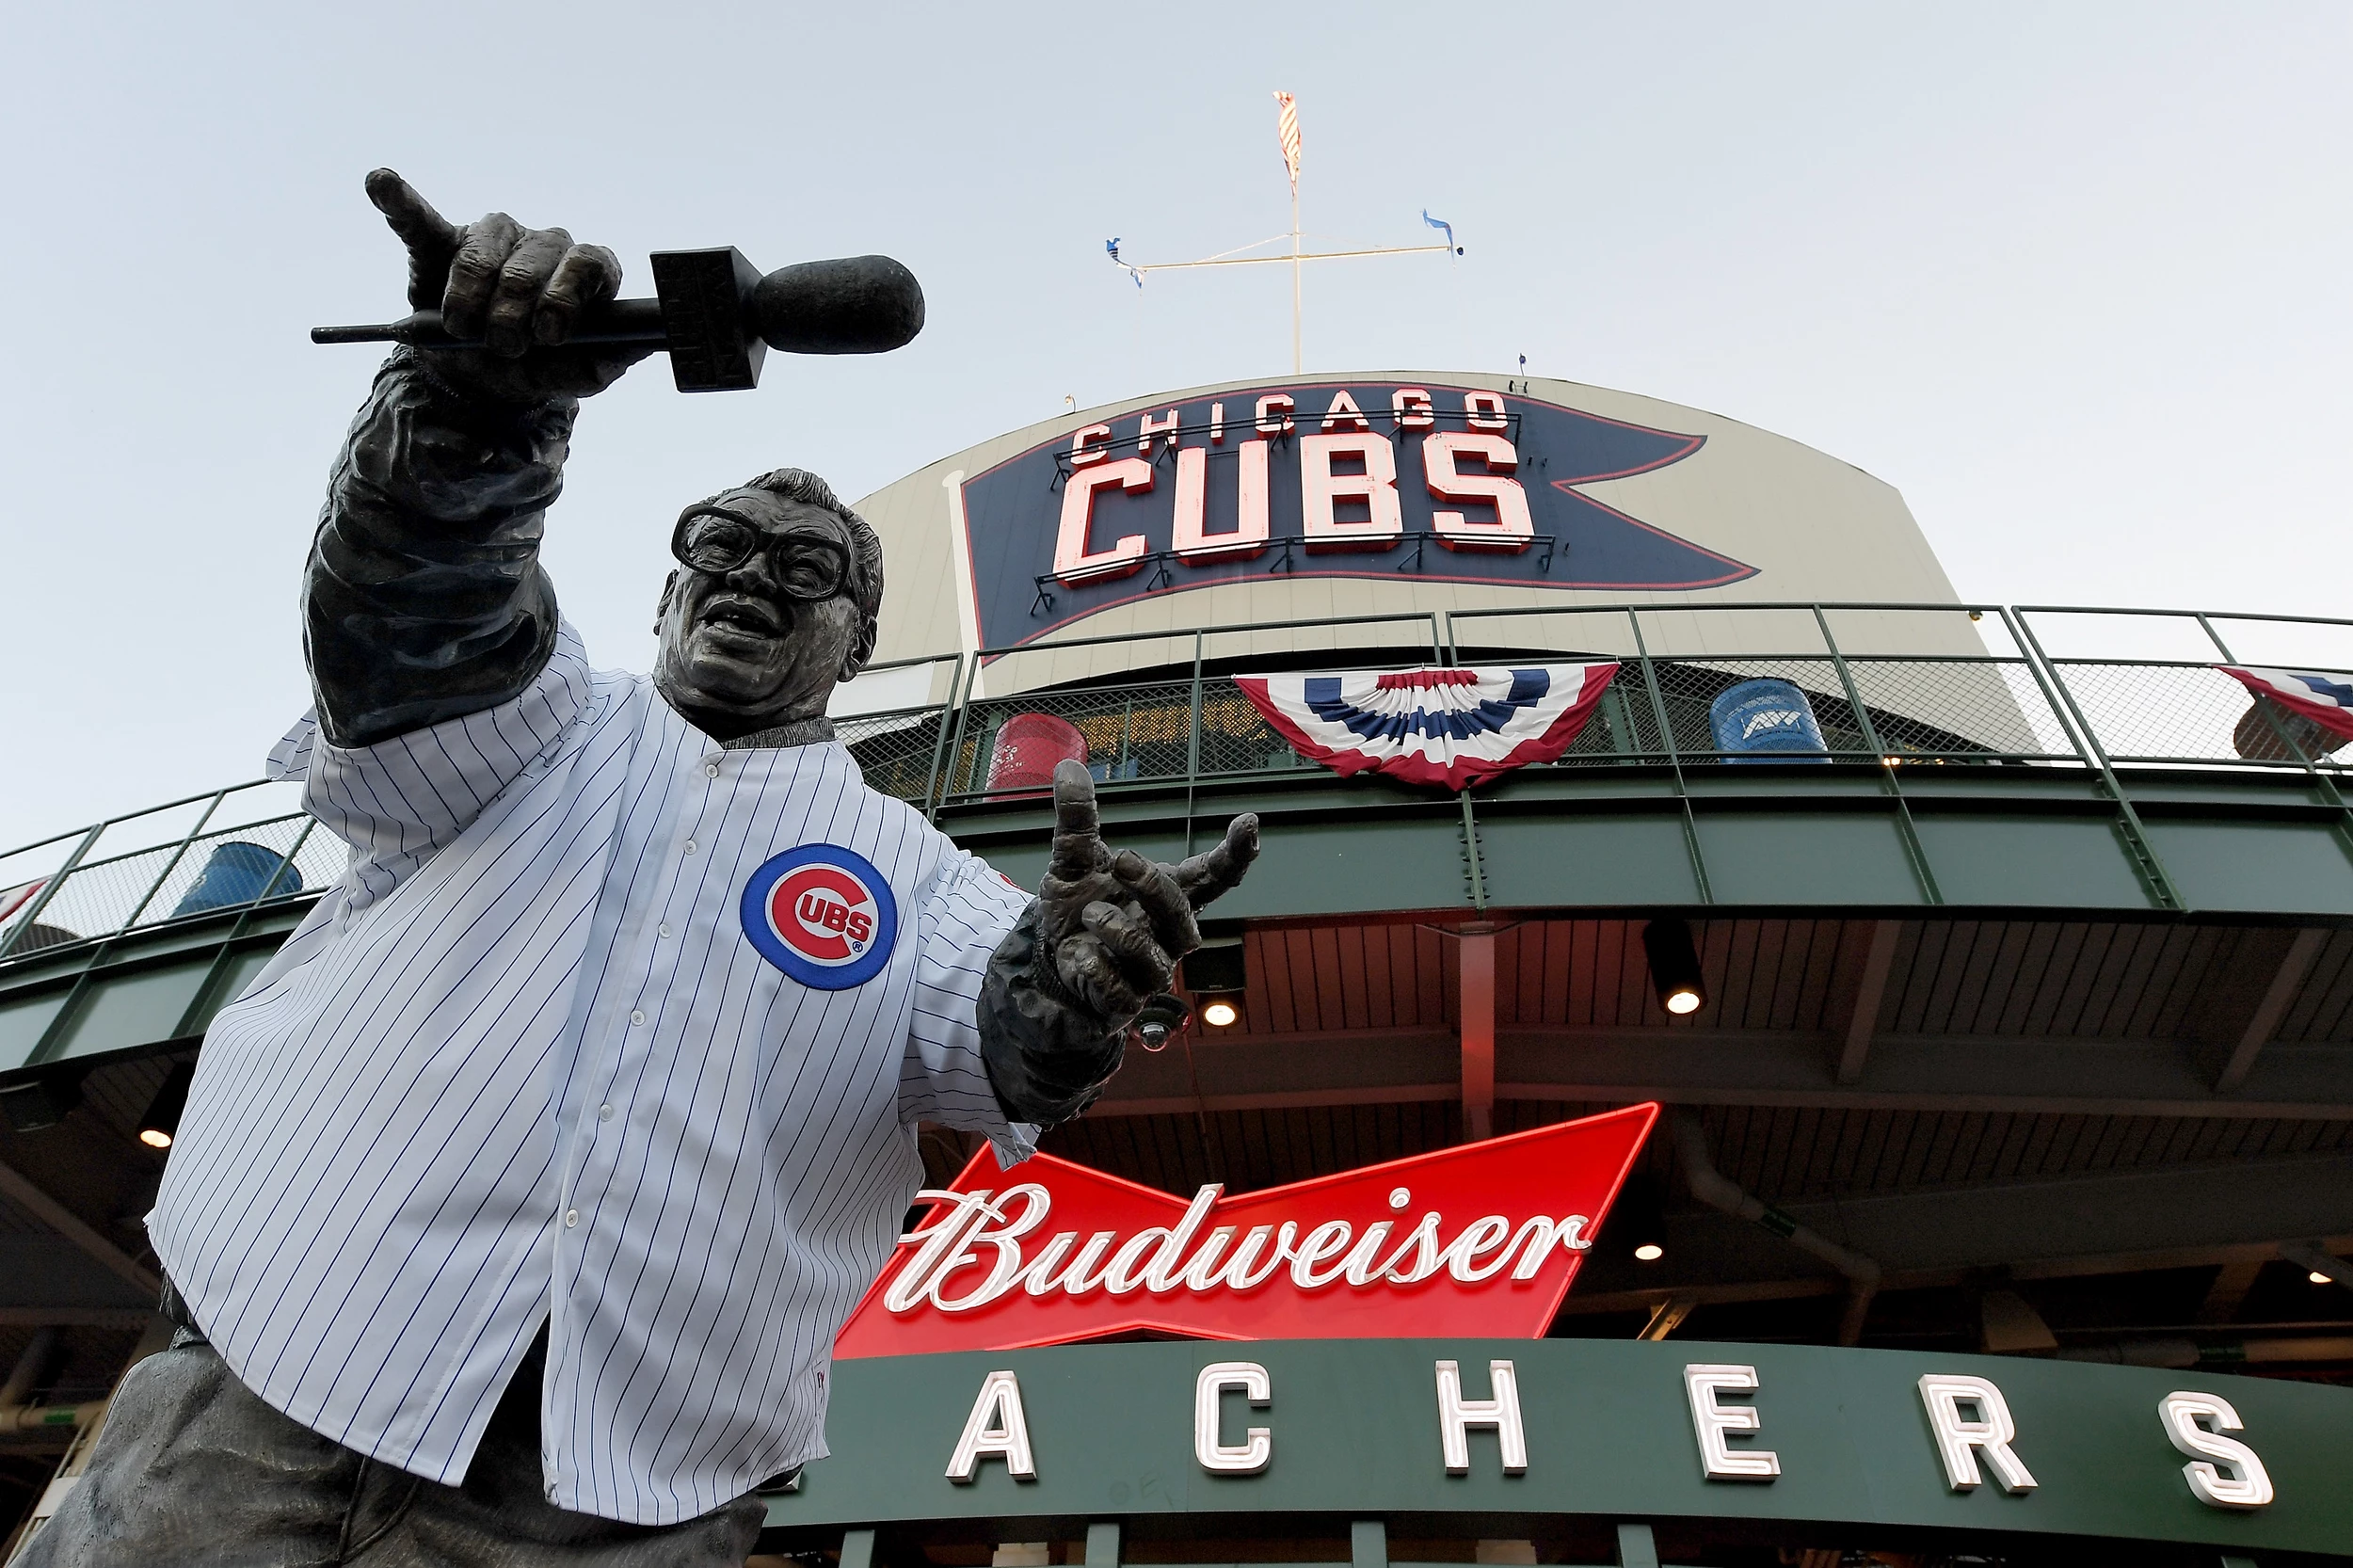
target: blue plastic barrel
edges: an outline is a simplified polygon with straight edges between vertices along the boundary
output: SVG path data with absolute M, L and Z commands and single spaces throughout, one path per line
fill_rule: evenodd
M 1828 762 L 1824 737 L 1804 692 L 1788 681 L 1769 678 L 1745 680 L 1721 693 L 1710 705 L 1710 722 L 1717 750 L 1725 754 L 1727 762 L 1790 761 Z
M 300 890 L 303 883 L 298 872 L 292 869 L 285 857 L 260 844 L 231 840 L 214 847 L 200 876 L 172 910 L 173 918 L 251 903 L 267 891 L 273 896 L 286 896 Z

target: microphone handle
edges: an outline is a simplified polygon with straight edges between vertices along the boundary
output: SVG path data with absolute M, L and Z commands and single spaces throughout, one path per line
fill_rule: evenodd
M 667 345 L 660 301 L 652 298 L 615 300 L 584 310 L 564 346 L 611 344 Z M 310 340 L 316 344 L 394 343 L 424 349 L 480 348 L 486 345 L 482 338 L 458 339 L 446 331 L 440 311 L 421 311 L 391 323 L 312 328 Z

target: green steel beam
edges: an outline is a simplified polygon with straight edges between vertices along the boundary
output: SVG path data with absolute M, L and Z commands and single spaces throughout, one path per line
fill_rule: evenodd
M 1533 770 L 1482 786 L 1476 801 L 1300 770 L 1282 777 L 1209 778 L 1107 788 L 1100 798 L 1107 833 L 1122 844 L 1167 859 L 1237 811 L 1258 810 L 1266 824 L 1263 856 L 1252 878 L 1217 906 L 1219 918 L 1275 920 L 1691 911 L 1882 918 L 1909 913 L 2106 920 L 2199 919 L 2311 927 L 2353 925 L 2353 860 L 2337 850 L 2344 810 L 2306 775 L 2003 766 L 1914 769 L 1903 784 L 1901 821 L 1891 817 L 1883 768 L 1851 763 L 1796 769 L 1683 769 L 1672 763 Z M 195 1033 L 309 907 L 300 898 L 199 921 L 174 921 L 0 963 L 0 1073 L 63 1059 L 110 1054 Z M 1033 884 L 1045 868 L 1051 812 L 1030 803 L 943 807 L 941 825 L 1018 883 Z M 2162 856 L 2175 907 L 2158 903 L 2131 842 Z M 2247 1100 L 2261 1100 L 2274 1053 L 2250 1056 Z M 2135 835 L 2119 836 L 2110 779 L 2134 808 Z
M 2234 1090 L 2216 1089 L 2207 1048 L 2185 1039 L 2090 1039 L 2032 1035 L 1877 1035 L 1858 1080 L 1840 1080 L 1845 1041 L 1841 1032 L 1671 1027 L 1504 1028 L 1497 1032 L 1497 1095 L 1499 1100 L 1632 1102 L 1639 1100 L 1852 1111 L 1897 1110 L 2307 1121 L 2353 1119 L 2353 1049 L 2335 1044 L 2270 1044 Z M 1449 1101 L 1459 1095 L 1459 1043 L 1449 1029 L 1236 1035 L 1201 1032 L 1193 1036 L 1192 1064 L 1134 1052 L 1090 1115 L 1150 1115 L 1308 1105 Z

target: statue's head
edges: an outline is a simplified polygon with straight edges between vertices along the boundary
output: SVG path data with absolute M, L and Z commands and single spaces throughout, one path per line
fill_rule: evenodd
M 663 697 L 697 727 L 722 740 L 822 716 L 835 685 L 853 680 L 873 653 L 883 585 L 881 543 L 870 526 L 838 499 L 824 481 L 801 470 L 784 468 L 686 508 L 674 532 L 673 552 L 680 562 L 664 585 L 655 629 L 661 640 L 653 678 Z

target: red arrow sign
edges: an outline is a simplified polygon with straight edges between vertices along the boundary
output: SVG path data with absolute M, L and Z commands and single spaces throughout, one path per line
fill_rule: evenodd
M 1540 1336 L 1545 1332 L 1658 1112 L 1648 1104 L 1228 1199 L 1209 1184 L 1190 1201 L 1043 1154 L 1007 1172 L 984 1149 L 948 1189 L 921 1192 L 932 1207 L 848 1320 L 836 1344 L 837 1358 L 1034 1346 L 1146 1332 L 1226 1339 L 1427 1336 Z

